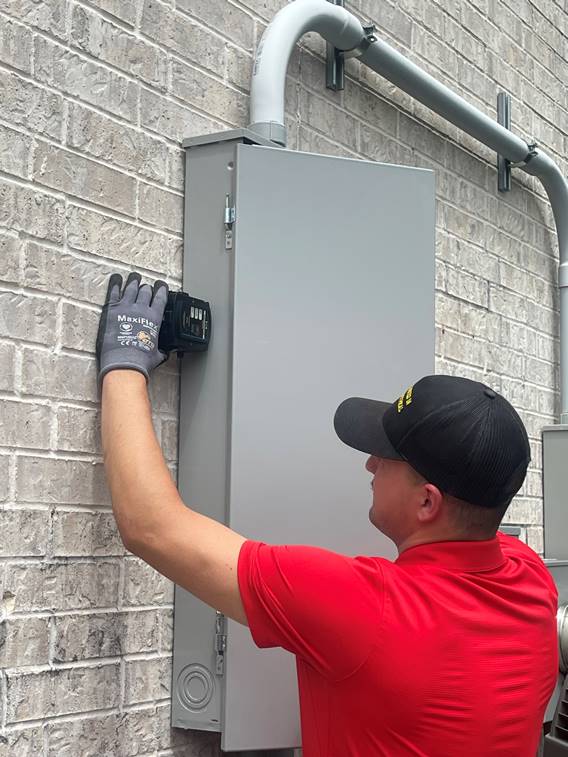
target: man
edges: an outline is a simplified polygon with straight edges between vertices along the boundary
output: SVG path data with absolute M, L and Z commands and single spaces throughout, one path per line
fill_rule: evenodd
M 96 344 L 102 387 L 102 433 L 106 468 L 116 520 L 126 547 L 194 595 L 249 628 L 259 647 L 281 646 L 297 656 L 304 757 L 393 757 L 413 755 L 424 757 L 535 757 L 543 713 L 554 686 L 558 667 L 555 617 L 557 600 L 556 589 L 540 557 L 519 541 L 496 533 L 502 516 L 523 482 L 530 457 L 527 434 L 518 415 L 506 400 L 481 383 L 445 376 L 425 377 L 392 404 L 354 398 L 343 402 L 336 413 L 335 428 L 342 441 L 370 455 L 365 466 L 372 476 L 371 522 L 396 543 L 400 555 L 394 563 L 376 556 L 351 558 L 312 547 L 271 546 L 251 541 L 184 505 L 164 463 L 152 426 L 146 383 L 150 371 L 165 359 L 156 346 L 167 294 L 166 284 L 140 285 L 140 275 L 131 273 L 123 290 L 121 276 L 112 275 Z M 137 329 L 143 327 L 146 339 L 137 339 Z

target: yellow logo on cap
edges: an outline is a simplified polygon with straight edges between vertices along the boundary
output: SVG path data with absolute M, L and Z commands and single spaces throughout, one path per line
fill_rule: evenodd
M 397 401 L 397 412 L 400 413 L 406 407 L 412 403 L 413 387 L 414 386 L 410 386 L 406 391 Z

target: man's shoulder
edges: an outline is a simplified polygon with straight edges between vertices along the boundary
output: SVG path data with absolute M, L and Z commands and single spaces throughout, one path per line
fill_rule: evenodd
M 497 534 L 503 553 L 507 558 L 521 560 L 531 567 L 533 576 L 538 576 L 552 593 L 553 595 L 557 596 L 557 590 L 553 579 L 542 558 L 530 547 L 518 538 L 499 532 Z
M 525 543 L 518 538 L 498 531 L 497 536 L 502 550 L 505 555 L 510 556 L 514 555 L 540 565 L 545 568 L 543 561 L 535 551 Z

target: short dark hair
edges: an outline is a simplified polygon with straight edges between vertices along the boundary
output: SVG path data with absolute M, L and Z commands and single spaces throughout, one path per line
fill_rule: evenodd
M 449 505 L 449 511 L 457 529 L 463 534 L 477 538 L 490 538 L 494 537 L 509 505 L 510 501 L 496 507 L 486 507 L 470 503 L 447 494 L 442 494 Z

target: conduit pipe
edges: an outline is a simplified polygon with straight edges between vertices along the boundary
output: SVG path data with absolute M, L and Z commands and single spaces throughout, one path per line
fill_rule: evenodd
M 285 147 L 284 104 L 285 79 L 290 57 L 296 43 L 307 32 L 316 32 L 337 48 L 358 57 L 361 61 L 431 109 L 541 181 L 550 200 L 556 225 L 559 249 L 560 325 L 560 424 L 568 424 L 568 184 L 554 161 L 541 150 L 533 147 L 471 105 L 387 44 L 370 35 L 355 16 L 344 9 L 325 0 L 295 0 L 278 12 L 264 33 L 258 48 L 253 70 L 251 93 L 251 130 Z

